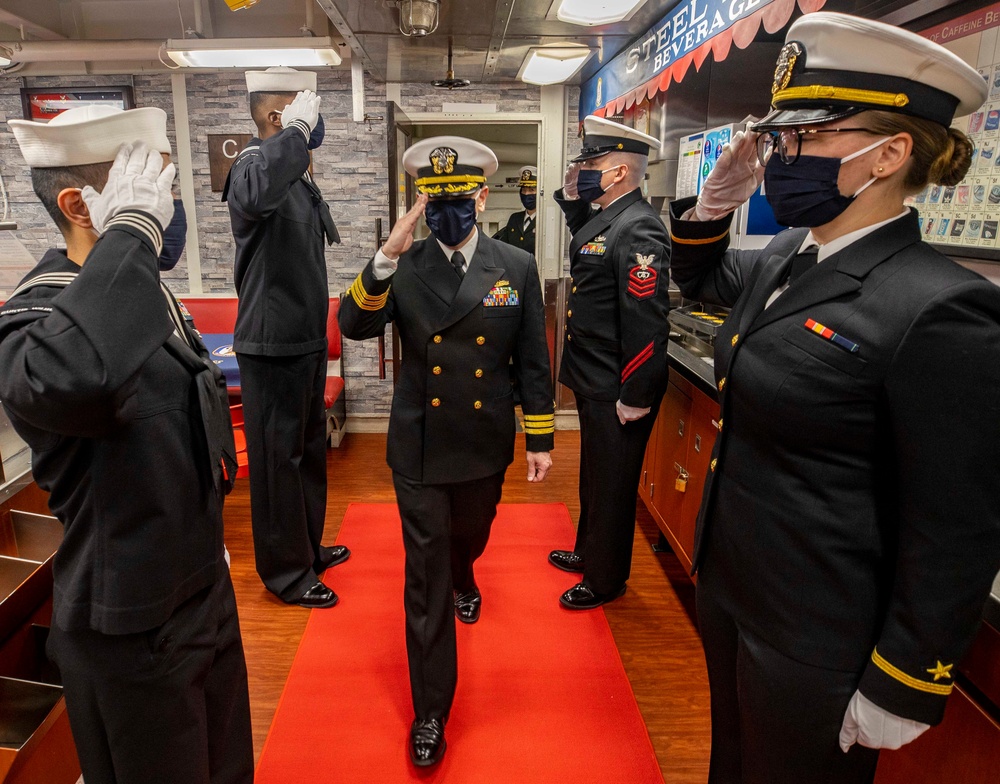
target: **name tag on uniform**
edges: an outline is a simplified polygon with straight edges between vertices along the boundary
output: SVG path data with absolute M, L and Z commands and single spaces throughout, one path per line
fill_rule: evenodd
M 482 301 L 484 307 L 513 307 L 519 304 L 518 292 L 510 286 L 509 280 L 499 280 Z

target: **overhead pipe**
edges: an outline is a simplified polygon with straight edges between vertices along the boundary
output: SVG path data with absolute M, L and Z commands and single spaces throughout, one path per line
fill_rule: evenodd
M 141 61 L 158 60 L 160 51 L 164 44 L 165 40 L 141 39 L 129 40 L 43 40 L 0 42 L 0 46 L 10 50 L 14 63 L 56 62 L 73 61 Z

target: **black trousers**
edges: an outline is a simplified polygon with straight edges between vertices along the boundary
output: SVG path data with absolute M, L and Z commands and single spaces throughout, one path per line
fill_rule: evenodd
M 710 683 L 712 735 L 709 784 L 870 784 L 874 779 L 879 752 L 856 744 L 846 754 L 839 748 L 839 734 L 847 706 L 860 681 L 861 673 L 830 670 L 802 663 L 788 657 L 745 629 L 716 600 L 712 592 L 710 554 L 700 570 L 697 591 L 697 611 Z
M 246 667 L 230 575 L 226 569 L 213 587 L 206 588 L 179 606 L 162 627 L 136 634 L 106 635 L 90 630 L 68 632 L 52 627 L 47 651 L 61 672 L 70 724 L 86 784 L 247 784 L 253 781 L 254 762 Z
M 583 581 L 597 594 L 611 593 L 619 589 L 629 579 L 634 536 L 636 500 L 646 446 L 659 410 L 661 394 L 653 404 L 650 413 L 638 420 L 622 425 L 618 418 L 614 402 L 598 401 L 576 394 L 576 399 L 581 432 L 579 488 L 580 514 L 574 551 L 585 560 Z
M 474 563 L 485 550 L 502 491 L 504 473 L 468 482 L 440 485 L 424 485 L 394 472 L 393 479 L 402 525 L 406 558 L 404 600 L 407 650 L 412 698 L 416 717 L 423 719 L 439 718 L 447 721 L 457 685 L 457 654 L 453 590 L 466 591 L 475 586 Z
M 257 571 L 266 587 L 284 601 L 294 602 L 318 581 L 316 570 L 325 521 L 327 494 L 325 405 L 326 351 L 301 355 L 281 357 L 238 354 L 247 444 L 252 524 Z

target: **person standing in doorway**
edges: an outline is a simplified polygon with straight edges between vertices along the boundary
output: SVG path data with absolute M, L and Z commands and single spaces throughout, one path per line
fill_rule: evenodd
M 631 567 L 637 493 L 645 450 L 667 383 L 669 240 L 663 222 L 641 194 L 650 150 L 660 148 L 657 139 L 602 117 L 588 116 L 584 122 L 583 150 L 567 171 L 564 188 L 554 194 L 573 236 L 571 246 L 571 289 L 567 305 L 565 332 L 559 380 L 575 393 L 581 431 L 579 491 L 581 508 L 574 549 L 551 551 L 549 561 L 559 569 L 582 573 L 582 580 L 560 596 L 561 605 L 572 610 L 593 609 L 624 594 Z
M 421 140 L 406 151 L 402 161 L 420 193 L 416 206 L 396 223 L 387 241 L 346 292 L 340 312 L 341 331 L 352 340 L 379 336 L 391 321 L 400 336 L 404 361 L 394 389 L 387 448 L 402 523 L 406 558 L 405 592 L 406 638 L 414 713 L 409 745 L 411 760 L 420 767 L 438 763 L 445 751 L 444 731 L 458 682 L 455 618 L 467 624 L 479 621 L 483 599 L 475 578 L 474 563 L 485 552 L 507 469 L 515 455 L 515 407 L 510 367 L 520 391 L 524 420 L 528 482 L 542 482 L 549 471 L 554 437 L 554 412 L 540 280 L 532 255 L 482 235 L 475 219 L 485 208 L 488 190 L 485 180 L 497 170 L 497 160 L 490 148 L 466 138 L 445 136 Z M 423 213 L 433 237 L 414 242 L 414 232 Z
M 518 182 L 520 200 L 524 209 L 511 214 L 506 225 L 495 234 L 493 238 L 527 251 L 535 256 L 536 248 L 537 202 L 537 168 L 533 166 L 526 166 L 521 169 Z
M 346 546 L 322 546 L 327 501 L 325 391 L 327 356 L 328 281 L 324 245 L 341 241 L 329 211 L 310 173 L 311 149 L 323 142 L 315 73 L 279 67 L 246 73 L 251 116 L 259 132 L 234 161 L 224 189 L 236 244 L 235 285 L 240 300 L 233 343 L 240 369 L 248 457 L 252 523 L 257 571 L 267 588 L 285 602 L 311 608 L 333 607 L 339 598 L 318 576 L 326 569 L 344 561 L 351 555 Z

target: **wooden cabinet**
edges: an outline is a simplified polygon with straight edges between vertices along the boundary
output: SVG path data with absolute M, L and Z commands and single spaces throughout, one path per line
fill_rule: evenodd
M 32 484 L 0 506 L 0 781 L 4 784 L 75 784 L 80 775 L 80 768 L 70 730 L 58 674 L 45 655 L 45 643 L 51 618 L 52 557 L 62 538 L 62 525 L 48 514 L 44 495 Z
M 692 562 L 695 523 L 717 430 L 718 406 L 716 402 L 685 379 L 672 372 L 647 448 L 640 484 L 639 494 L 680 561 L 689 569 Z

